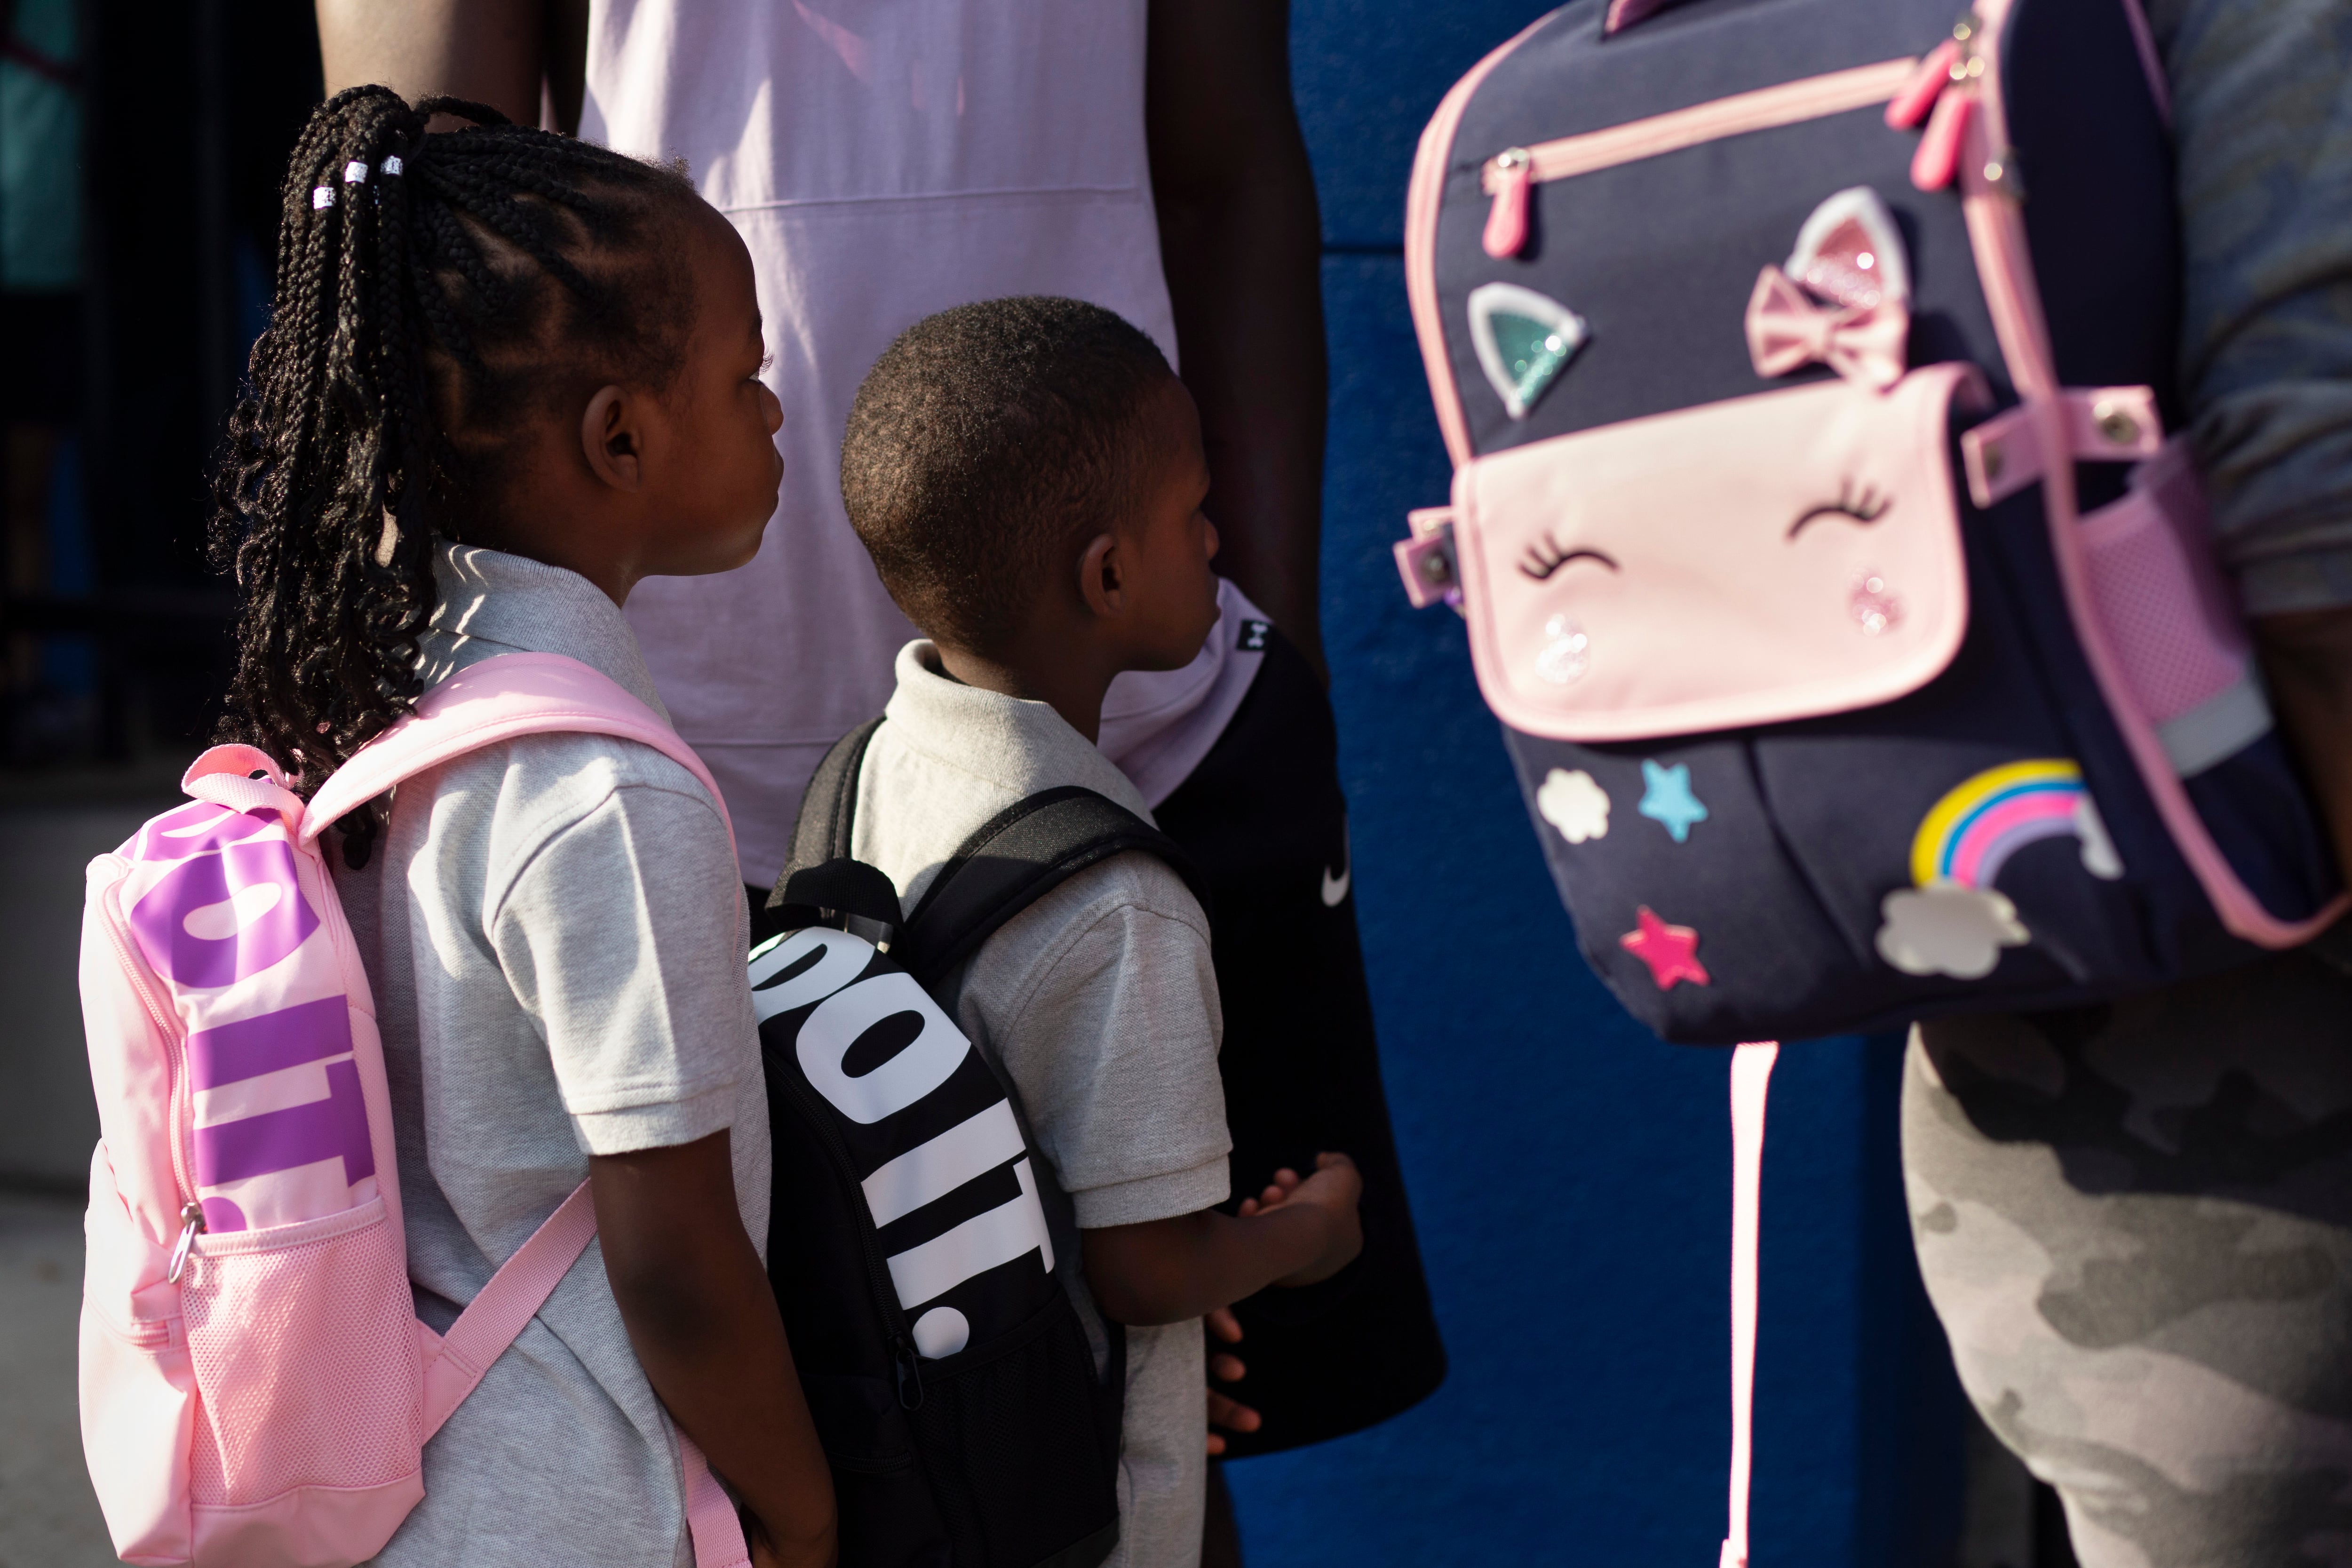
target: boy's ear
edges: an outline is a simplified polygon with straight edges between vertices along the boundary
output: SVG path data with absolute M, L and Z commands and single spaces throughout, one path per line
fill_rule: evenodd
M 1125 563 L 1115 533 L 1105 532 L 1089 541 L 1081 555 L 1078 571 L 1081 593 L 1090 611 L 1098 617 L 1114 618 L 1123 614 L 1125 606 L 1123 574 Z
M 616 489 L 635 492 L 644 482 L 644 433 L 642 429 L 642 398 L 615 384 L 606 384 L 592 396 L 582 417 L 581 437 L 583 455 L 591 469 L 600 480 Z

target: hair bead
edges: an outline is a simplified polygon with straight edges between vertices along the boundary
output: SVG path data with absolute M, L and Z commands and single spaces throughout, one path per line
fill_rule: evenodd
M 346 163 L 342 172 L 342 182 L 347 184 L 364 184 L 368 178 L 369 167 L 366 163 L 354 160 Z
M 404 167 L 404 160 L 397 154 L 385 156 L 380 167 L 385 176 L 396 176 L 403 174 Z
M 332 207 L 336 202 L 336 194 L 331 186 L 322 184 L 313 188 L 311 195 L 311 204 L 314 210 L 323 210 Z

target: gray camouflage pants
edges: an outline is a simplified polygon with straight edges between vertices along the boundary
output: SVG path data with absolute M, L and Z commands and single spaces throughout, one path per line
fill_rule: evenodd
M 2352 1563 L 2352 973 L 2307 949 L 2110 1005 L 2049 1014 L 1940 1019 L 1914 1030 L 1902 1108 L 1905 1173 L 1917 1256 L 1968 1393 L 1990 1427 L 2061 1496 L 2083 1568 L 2280 1568 Z

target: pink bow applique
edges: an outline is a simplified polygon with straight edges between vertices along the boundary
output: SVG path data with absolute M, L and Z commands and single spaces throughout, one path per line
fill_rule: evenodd
M 1809 363 L 1825 363 L 1853 383 L 1883 392 L 1905 374 L 1908 324 L 1907 305 L 1893 297 L 1868 307 L 1824 306 L 1817 303 L 1778 266 L 1763 267 L 1747 308 L 1746 331 L 1754 369 L 1762 378 L 1783 376 Z

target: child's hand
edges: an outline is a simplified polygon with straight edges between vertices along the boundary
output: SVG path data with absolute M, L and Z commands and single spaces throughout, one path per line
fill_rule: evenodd
M 1276 1172 L 1271 1182 L 1259 1197 L 1243 1199 L 1238 1213 L 1243 1217 L 1248 1217 L 1279 1207 L 1301 1184 L 1302 1179 L 1295 1170 L 1286 1167 Z
M 1326 1223 L 1328 1239 L 1321 1254 L 1308 1267 L 1273 1281 L 1285 1288 L 1309 1285 L 1330 1278 L 1361 1253 L 1362 1237 L 1359 1208 L 1362 1188 L 1361 1178 L 1350 1157 L 1341 1153 L 1319 1152 L 1315 1173 L 1301 1182 L 1290 1172 L 1277 1173 L 1276 1184 L 1266 1189 L 1270 1194 L 1282 1185 L 1282 1176 L 1290 1176 L 1293 1183 L 1271 1206 L 1262 1200 L 1245 1200 L 1244 1213 L 1249 1213 L 1249 1203 L 1258 1203 L 1261 1213 L 1267 1206 L 1318 1209 Z
M 1238 1433 L 1255 1432 L 1263 1423 L 1258 1412 L 1213 1386 L 1207 1389 L 1208 1420 L 1207 1452 L 1212 1456 L 1223 1455 L 1228 1445 L 1219 1427 Z M 1240 1325 L 1230 1308 L 1218 1308 L 1205 1315 L 1209 1332 L 1228 1344 L 1238 1343 L 1244 1335 Z M 1207 1357 L 1207 1369 L 1211 1378 L 1228 1383 L 1240 1381 L 1245 1374 L 1245 1365 L 1235 1356 L 1226 1352 L 1213 1352 Z

